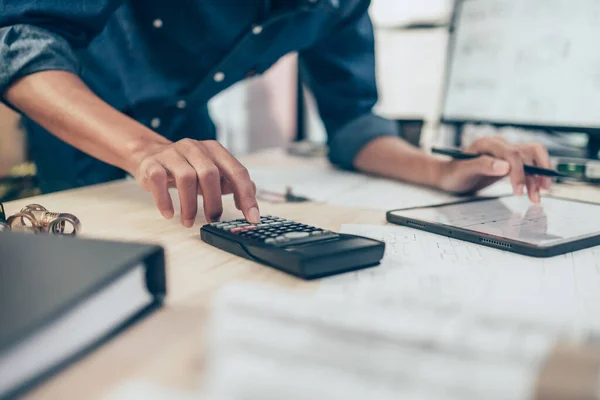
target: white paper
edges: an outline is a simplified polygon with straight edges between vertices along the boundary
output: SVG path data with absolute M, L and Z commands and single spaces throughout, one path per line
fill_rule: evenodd
M 452 307 L 433 304 L 424 300 L 381 302 L 379 298 L 342 297 L 321 293 L 315 295 L 285 292 L 268 287 L 249 285 L 232 285 L 221 292 L 214 302 L 207 338 L 208 394 L 215 400 L 275 399 L 297 400 L 341 398 L 348 400 L 371 398 L 386 400 L 402 398 L 435 399 L 527 399 L 531 397 L 540 363 L 547 354 L 554 340 L 560 336 L 578 342 L 592 332 L 585 330 L 569 332 L 540 318 L 494 317 L 468 304 Z
M 283 194 L 288 186 L 292 188 L 293 194 L 304 196 L 314 201 L 328 204 L 369 209 L 376 209 L 384 211 L 395 209 L 438 204 L 465 199 L 442 192 L 418 186 L 358 173 L 343 171 L 332 168 L 317 168 L 305 167 L 293 169 L 262 168 L 250 168 L 250 176 L 256 184 L 258 190 L 266 190 L 277 193 Z M 510 194 L 512 189 L 509 184 L 501 182 L 479 193 L 479 195 L 491 195 Z
M 401 226 L 343 225 L 340 232 L 362 235 L 386 242 L 386 252 L 382 264 L 376 267 L 323 279 L 321 283 L 321 290 L 342 293 L 346 295 L 393 299 L 397 297 L 425 298 L 433 302 L 444 304 L 469 304 L 490 314 L 517 315 L 547 318 L 564 326 L 575 327 L 594 325 L 600 327 L 600 322 L 597 317 L 600 313 L 600 247 L 592 248 L 551 258 L 542 259 L 523 256 Z

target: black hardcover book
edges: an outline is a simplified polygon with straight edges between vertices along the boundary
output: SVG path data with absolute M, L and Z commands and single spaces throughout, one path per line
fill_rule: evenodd
M 160 246 L 136 243 L 120 242 L 9 232 L 0 232 L 0 399 L 15 397 L 27 391 L 118 333 L 141 317 L 160 306 L 166 294 L 165 263 L 164 250 Z

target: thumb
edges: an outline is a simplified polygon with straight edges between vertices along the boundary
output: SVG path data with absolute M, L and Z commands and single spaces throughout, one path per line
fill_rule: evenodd
M 488 156 L 482 156 L 477 158 L 461 162 L 461 166 L 469 175 L 481 175 L 493 177 L 502 177 L 508 175 L 510 171 L 510 164 L 506 161 Z

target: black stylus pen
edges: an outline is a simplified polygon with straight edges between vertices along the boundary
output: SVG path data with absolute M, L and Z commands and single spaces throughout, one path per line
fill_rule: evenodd
M 481 156 L 480 154 L 468 153 L 463 152 L 459 150 L 454 149 L 440 148 L 432 148 L 432 153 L 444 155 L 449 156 L 456 159 L 472 159 Z M 524 170 L 525 174 L 531 175 L 535 175 L 553 177 L 566 177 L 566 176 L 554 170 L 528 165 L 524 165 Z

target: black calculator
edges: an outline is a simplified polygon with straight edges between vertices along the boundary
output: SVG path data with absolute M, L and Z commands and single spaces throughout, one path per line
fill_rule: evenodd
M 228 252 L 275 268 L 298 277 L 309 280 L 374 266 L 378 265 L 384 254 L 386 244 L 380 241 L 360 236 L 338 233 L 278 217 L 268 215 L 262 216 L 259 224 L 253 224 L 241 219 L 204 225 L 200 231 L 201 240 L 211 245 Z

